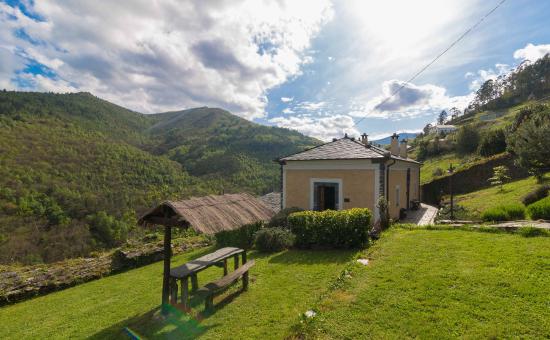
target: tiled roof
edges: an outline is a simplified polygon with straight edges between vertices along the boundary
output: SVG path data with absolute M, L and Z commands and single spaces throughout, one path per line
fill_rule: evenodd
M 293 161 L 316 160 L 334 160 L 357 159 L 367 159 L 384 158 L 384 155 L 390 152 L 372 145 L 367 146 L 360 142 L 348 137 L 345 137 L 328 143 L 323 144 L 313 148 L 291 155 L 279 159 L 279 161 Z M 416 163 L 416 161 L 394 156 L 390 156 L 393 158 Z
M 373 147 L 367 147 L 363 144 L 357 141 L 345 137 L 335 141 L 324 144 L 304 151 L 296 154 L 281 158 L 282 161 L 297 160 L 324 160 L 347 159 L 362 159 L 383 158 L 383 151 Z

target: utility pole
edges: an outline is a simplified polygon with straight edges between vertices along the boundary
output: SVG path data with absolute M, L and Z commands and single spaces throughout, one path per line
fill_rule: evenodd
M 451 162 L 448 171 L 449 175 L 450 174 L 449 178 L 449 182 L 450 202 L 450 219 L 453 220 L 454 220 L 454 207 L 453 190 L 452 183 L 453 179 L 453 175 L 454 169 L 452 164 Z

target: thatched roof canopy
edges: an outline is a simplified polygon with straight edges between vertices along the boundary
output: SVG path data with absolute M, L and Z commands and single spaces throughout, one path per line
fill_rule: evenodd
M 180 201 L 166 201 L 144 214 L 138 221 L 141 225 L 159 225 L 182 227 L 191 227 L 198 232 L 209 234 L 214 234 L 220 231 L 236 229 L 244 225 L 261 221 L 268 221 L 275 213 L 269 206 L 259 199 L 249 194 L 242 193 L 240 194 L 228 194 L 215 196 L 213 195 Z

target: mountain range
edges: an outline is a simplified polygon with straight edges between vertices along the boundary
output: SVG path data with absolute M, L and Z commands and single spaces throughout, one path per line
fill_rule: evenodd
M 70 257 L 87 255 L 94 250 L 107 248 L 121 244 L 128 238 L 138 237 L 144 232 L 135 227 L 135 217 L 149 207 L 163 200 L 215 193 L 244 191 L 261 195 L 279 188 L 279 167 L 273 159 L 317 145 L 320 141 L 287 129 L 259 125 L 236 116 L 222 109 L 205 107 L 173 112 L 146 115 L 126 109 L 86 93 L 61 94 L 2 91 L 0 95 L 0 210 L 0 263 L 20 262 L 25 263 L 50 262 Z

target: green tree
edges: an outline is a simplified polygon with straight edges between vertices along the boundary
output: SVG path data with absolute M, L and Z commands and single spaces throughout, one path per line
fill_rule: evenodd
M 506 150 L 506 139 L 505 134 L 503 129 L 498 129 L 494 130 L 491 130 L 483 134 L 480 141 L 478 151 L 479 154 L 486 157 L 501 153 Z
M 480 137 L 478 131 L 474 127 L 469 125 L 465 125 L 460 128 L 456 136 L 456 148 L 458 153 L 463 155 L 472 153 L 476 151 L 478 147 Z
M 546 171 L 550 170 L 550 140 L 548 133 L 550 130 L 550 109 L 547 107 L 539 107 L 529 115 L 522 115 L 522 121 L 515 125 L 518 126 L 508 134 L 506 139 L 509 152 L 515 156 L 515 161 L 516 165 L 525 168 L 541 182 Z
M 448 115 L 446 111 L 444 110 L 443 110 L 439 113 L 438 120 L 438 124 L 443 125 L 447 121 Z
M 503 192 L 503 185 L 508 181 L 511 179 L 509 175 L 508 176 L 509 170 L 506 166 L 498 166 L 493 168 L 493 176 L 487 180 L 494 186 L 499 186 L 499 190 Z

